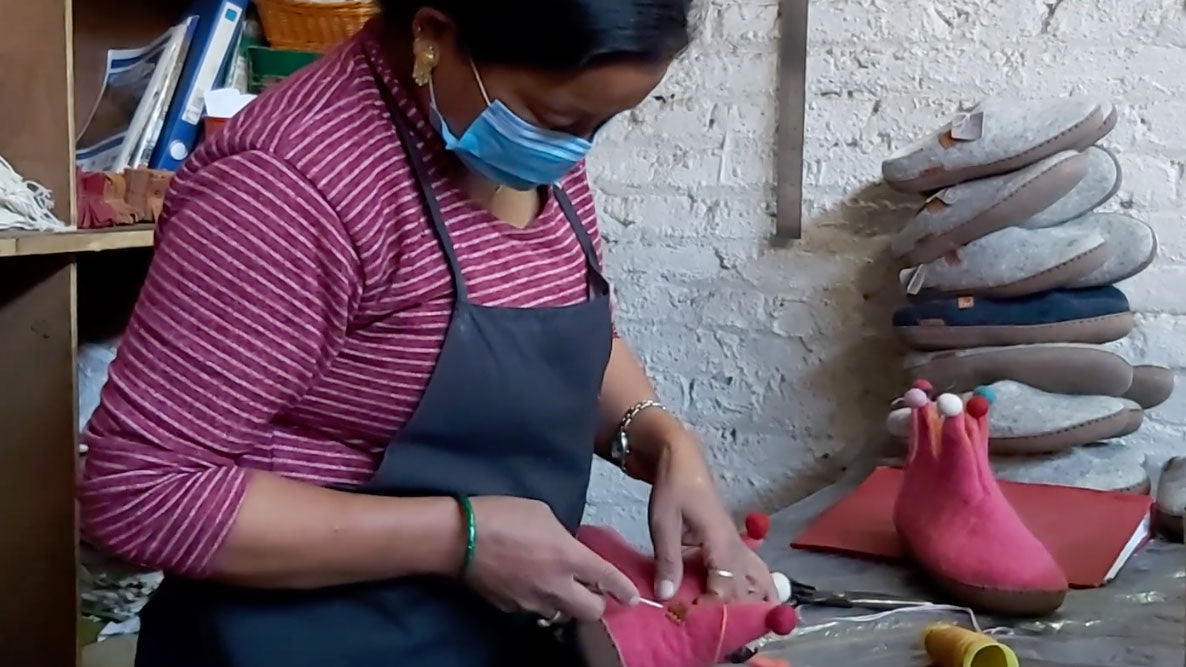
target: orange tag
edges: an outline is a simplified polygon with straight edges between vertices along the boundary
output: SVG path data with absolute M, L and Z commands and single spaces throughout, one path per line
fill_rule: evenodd
M 936 195 L 926 201 L 923 208 L 928 212 L 935 213 L 947 209 L 949 205 Z
M 974 306 L 974 297 L 970 296 L 963 296 L 957 298 L 957 308 L 962 310 L 970 308 Z

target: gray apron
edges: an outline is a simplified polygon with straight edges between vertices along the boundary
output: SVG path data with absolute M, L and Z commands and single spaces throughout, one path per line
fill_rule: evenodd
M 608 284 L 599 271 L 592 243 L 562 189 L 552 189 L 586 257 L 590 299 L 571 306 L 526 309 L 480 306 L 472 302 L 419 150 L 387 87 L 380 82 L 388 109 L 421 190 L 425 208 L 452 275 L 455 302 L 438 361 L 416 411 L 389 444 L 373 479 L 352 491 L 386 496 L 495 495 L 529 498 L 546 502 L 569 532 L 575 532 L 582 519 L 598 423 L 598 400 L 612 340 Z M 564 631 L 540 629 L 535 617 L 502 613 L 457 581 L 444 578 L 414 577 L 307 591 L 269 591 L 168 577 L 143 611 L 137 667 L 507 667 L 581 664 Z

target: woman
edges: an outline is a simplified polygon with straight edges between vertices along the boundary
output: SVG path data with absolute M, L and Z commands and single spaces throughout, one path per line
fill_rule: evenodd
M 139 666 L 480 666 L 575 664 L 562 630 L 569 622 L 599 619 L 609 596 L 633 605 L 640 595 L 628 578 L 576 541 L 594 451 L 653 487 L 649 518 L 658 562 L 657 596 L 669 597 L 680 578 L 682 544 L 703 545 L 713 592 L 725 598 L 772 596 L 770 573 L 737 536 L 692 435 L 658 403 L 639 363 L 612 329 L 607 285 L 600 272 L 599 243 L 583 159 L 600 127 L 646 98 L 687 43 L 689 0 L 387 0 L 378 19 L 353 39 L 268 93 L 197 151 L 175 178 L 159 228 L 155 259 L 85 440 L 90 448 L 81 492 L 84 530 L 98 546 L 169 574 L 143 613 Z

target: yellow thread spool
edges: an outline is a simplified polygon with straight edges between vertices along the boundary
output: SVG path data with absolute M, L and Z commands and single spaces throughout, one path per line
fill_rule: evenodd
M 927 626 L 924 630 L 923 641 L 928 655 L 936 667 L 1019 667 L 1019 662 L 1013 650 L 986 635 L 948 624 L 938 623 Z

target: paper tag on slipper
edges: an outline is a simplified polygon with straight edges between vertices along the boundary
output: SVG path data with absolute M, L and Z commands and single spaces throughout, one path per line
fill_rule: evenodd
M 983 111 L 977 111 L 970 113 L 959 113 L 952 122 L 950 133 L 952 138 L 961 141 L 971 141 L 979 139 L 982 135 L 983 131 Z
M 950 197 L 950 188 L 939 191 L 933 194 L 925 200 L 923 205 L 920 210 L 936 213 L 945 209 L 951 204 Z
M 925 281 L 927 265 L 923 264 L 915 268 L 906 286 L 906 293 L 911 296 L 916 295 L 920 292 Z

